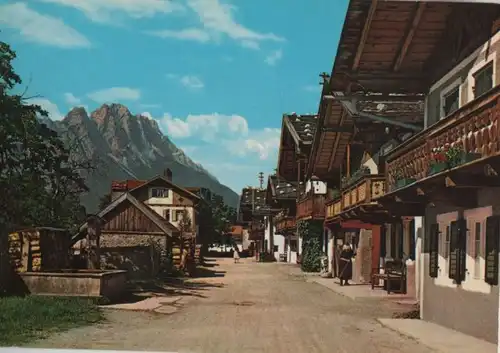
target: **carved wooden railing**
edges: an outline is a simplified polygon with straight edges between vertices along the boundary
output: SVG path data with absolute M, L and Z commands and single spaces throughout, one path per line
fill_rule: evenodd
M 327 220 L 335 217 L 341 213 L 347 210 L 357 206 L 370 203 L 376 201 L 376 199 L 385 193 L 385 177 L 380 175 L 365 175 L 357 182 L 340 191 L 340 195 L 334 199 L 328 201 L 326 204 L 325 216 Z
M 396 182 L 401 179 L 412 180 L 419 180 L 429 176 L 430 158 L 433 149 L 445 146 L 447 143 L 451 146 L 460 146 L 464 152 L 480 154 L 480 159 L 491 157 L 500 153 L 500 86 L 497 86 L 486 94 L 467 104 L 448 117 L 438 122 L 397 147 L 386 156 L 387 164 L 387 187 L 390 192 L 396 188 Z
M 285 216 L 276 221 L 276 231 L 277 233 L 289 231 L 296 228 L 296 221 L 295 217 L 289 216 Z
M 265 232 L 265 226 L 263 222 L 254 220 L 251 223 L 249 231 L 249 239 L 252 240 L 259 240 L 263 239 Z
M 323 219 L 325 214 L 325 203 L 326 199 L 325 195 L 314 195 L 310 194 L 304 196 L 297 204 L 296 220 L 307 219 Z

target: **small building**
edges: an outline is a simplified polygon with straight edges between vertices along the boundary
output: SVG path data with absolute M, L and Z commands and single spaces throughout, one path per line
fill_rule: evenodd
M 59 228 L 47 227 L 35 227 L 16 231 L 8 235 L 8 248 L 10 263 L 13 268 L 16 272 L 29 272 L 54 271 L 69 268 L 71 238 L 68 230 Z
M 102 227 L 99 242 L 99 250 L 101 262 L 100 267 L 106 269 L 119 269 L 128 270 L 130 278 L 137 278 L 154 277 L 161 271 L 169 257 L 172 256 L 173 265 L 180 269 L 182 260 L 182 253 L 184 249 L 188 249 L 188 261 L 187 266 L 194 264 L 194 259 L 200 255 L 196 247 L 199 231 L 197 206 L 201 198 L 189 191 L 171 182 L 172 174 L 170 170 L 166 170 L 164 174 L 147 181 L 125 181 L 112 183 L 112 202 L 96 215 L 102 219 Z M 86 222 L 80 229 L 80 233 L 73 239 L 83 241 L 90 223 Z
M 266 192 L 266 202 L 273 208 L 281 210 L 273 217 L 274 235 L 274 255 L 277 261 L 283 261 L 296 263 L 297 247 L 297 239 L 295 218 L 296 200 L 298 195 L 296 182 L 289 182 L 275 175 L 269 175 Z M 270 233 L 270 222 L 268 222 L 266 229 L 266 238 Z

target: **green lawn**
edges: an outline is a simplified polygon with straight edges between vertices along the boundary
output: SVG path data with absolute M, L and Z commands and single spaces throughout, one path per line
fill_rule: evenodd
M 90 299 L 36 296 L 28 296 L 23 298 L 19 297 L 10 297 L 0 298 L 0 346 L 15 346 L 24 344 L 35 339 L 46 337 L 51 333 L 84 325 L 88 325 L 100 321 L 103 317 L 101 312 L 97 306 L 95 301 Z

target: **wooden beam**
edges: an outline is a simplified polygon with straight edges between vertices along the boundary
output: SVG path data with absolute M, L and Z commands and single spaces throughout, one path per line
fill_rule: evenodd
M 370 8 L 368 14 L 367 18 L 366 18 L 362 33 L 357 49 L 352 68 L 353 71 L 356 71 L 359 66 L 366 41 L 368 37 L 372 21 L 374 17 L 378 2 L 378 0 L 372 0 Z
M 426 2 L 419 2 L 417 6 L 415 14 L 411 25 L 406 36 L 402 46 L 399 52 L 392 71 L 399 71 L 400 68 L 407 53 L 423 14 L 426 8 Z
M 338 148 L 338 143 L 339 145 L 341 133 L 337 133 L 335 138 L 334 147 L 332 151 L 332 154 L 330 159 L 328 168 L 328 172 L 331 172 L 335 159 L 335 155 Z M 343 123 L 347 114 L 348 114 L 345 109 L 342 108 L 342 110 L 341 117 L 339 122 L 339 126 L 342 126 Z
M 444 181 L 447 188 L 465 188 L 476 189 L 486 187 L 500 187 L 500 177 L 496 176 L 472 175 L 453 175 L 451 176 L 447 176 Z

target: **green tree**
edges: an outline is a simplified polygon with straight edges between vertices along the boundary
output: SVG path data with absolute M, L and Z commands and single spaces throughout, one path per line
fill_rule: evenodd
M 8 44 L 0 41 L 0 193 L 4 201 L 0 205 L 0 229 L 9 232 L 19 227 L 34 226 L 54 226 L 72 228 L 85 218 L 85 211 L 80 204 L 79 197 L 87 188 L 81 174 L 90 167 L 87 162 L 73 158 L 58 135 L 40 120 L 49 115 L 40 106 L 32 104 L 21 94 L 15 93 L 15 88 L 21 83 L 21 79 L 15 72 L 11 63 L 17 56 Z

